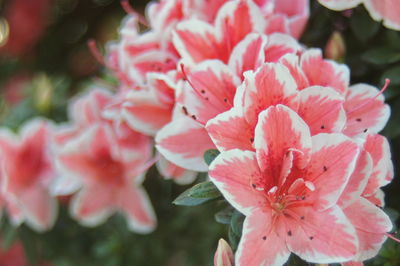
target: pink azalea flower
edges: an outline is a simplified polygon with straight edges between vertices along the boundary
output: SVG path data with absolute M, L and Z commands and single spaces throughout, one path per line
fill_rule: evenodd
M 73 139 L 58 151 L 58 161 L 69 177 L 81 181 L 81 189 L 73 198 L 71 204 L 71 215 L 81 223 L 88 226 L 95 226 L 103 222 L 116 211 L 122 211 L 128 219 L 129 228 L 135 232 L 148 233 L 155 229 L 156 219 L 147 195 L 141 185 L 143 181 L 146 170 L 153 162 L 149 163 L 150 153 L 142 153 L 140 149 L 133 149 L 120 141 L 109 125 L 105 124 L 95 124 L 84 131 L 77 137 Z
M 389 235 L 386 233 L 392 230 L 392 224 L 389 218 L 379 207 L 383 207 L 383 192 L 379 189 L 390 182 L 394 176 L 393 167 L 390 156 L 390 150 L 387 141 L 383 136 L 377 135 L 368 135 L 363 145 L 364 149 L 359 158 L 355 169 L 344 192 L 339 200 L 339 204 L 348 218 L 356 229 L 359 241 L 359 246 L 357 254 L 353 259 L 353 263 L 360 263 L 377 255 L 383 243 Z M 348 263 L 344 265 L 352 265 Z
M 358 238 L 354 228 L 337 203 L 354 169 L 359 150 L 357 143 L 342 134 L 319 134 L 312 137 L 308 126 L 294 111 L 283 105 L 272 106 L 260 113 L 255 136 L 255 151 L 232 150 L 221 153 L 210 166 L 210 177 L 229 202 L 246 216 L 243 228 L 243 232 L 236 256 L 236 265 L 282 265 L 292 252 L 309 262 L 318 263 L 328 263 L 349 261 L 356 255 L 358 248 Z
M 296 83 L 289 71 L 284 65 L 280 64 L 269 63 L 265 64 L 254 72 L 249 72 L 245 73 L 245 80 L 243 84 L 243 95 L 241 101 L 229 111 L 222 113 L 209 121 L 206 126 L 207 130 L 219 150 L 227 150 L 237 148 L 247 150 L 253 150 L 254 132 L 258 119 L 259 113 L 269 107 L 278 104 L 283 104 L 290 107 L 297 112 L 305 121 L 310 129 L 312 135 L 322 133 L 341 132 L 344 127 L 346 120 L 345 114 L 343 106 L 344 100 L 338 93 L 328 87 L 314 86 L 299 91 Z M 222 130 L 229 125 L 232 130 Z
M 400 19 L 398 15 L 400 12 L 400 4 L 399 0 L 319 0 L 320 3 L 326 7 L 333 10 L 343 10 L 353 8 L 362 3 L 363 3 L 373 19 L 377 21 L 383 21 L 383 25 L 388 28 L 395 30 L 400 30 Z
M 214 259 L 214 266 L 233 266 L 234 264 L 234 256 L 231 248 L 227 242 L 223 239 L 221 238 L 218 243 L 218 247 L 215 254 Z
M 2 165 L 1 169 L 2 183 L 1 185 L 4 198 L 6 202 L 13 222 L 17 224 L 24 221 L 31 227 L 38 231 L 44 231 L 50 229 L 53 225 L 55 221 L 57 213 L 57 201 L 49 193 L 49 185 L 56 176 L 49 149 L 52 132 L 50 125 L 46 120 L 38 119 L 28 121 L 23 125 L 18 136 L 2 128 L 0 136 L 1 158 Z
M 158 132 L 156 137 L 157 149 L 169 160 L 181 167 L 197 171 L 206 171 L 208 168 L 203 159 L 203 155 L 206 150 L 215 147 L 204 128 L 208 121 L 217 115 L 231 109 L 236 101 L 240 102 L 241 89 L 237 89 L 241 82 L 244 71 L 258 68 L 266 60 L 276 61 L 285 54 L 302 50 L 296 41 L 288 36 L 280 34 L 275 34 L 268 36 L 253 33 L 246 36 L 234 49 L 227 65 L 218 60 L 206 60 L 194 66 L 183 67 L 183 74 L 188 81 L 176 89 L 176 102 L 174 115 L 171 122 Z M 197 142 L 188 144 L 188 138 L 197 138 Z

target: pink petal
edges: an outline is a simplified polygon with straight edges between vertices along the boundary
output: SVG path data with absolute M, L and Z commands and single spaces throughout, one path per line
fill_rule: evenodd
M 167 26 L 176 21 L 182 20 L 184 16 L 183 11 L 183 0 L 173 0 L 171 1 L 163 1 L 157 2 L 150 4 L 147 8 L 147 12 L 150 23 L 152 28 L 159 29 L 163 29 Z
M 281 230 L 277 230 L 274 225 L 271 210 L 263 211 L 259 209 L 255 209 L 249 216 L 247 216 L 244 222 L 243 227 L 242 237 L 239 244 L 238 249 L 235 255 L 236 258 L 235 265 L 239 266 L 256 265 L 283 265 L 288 260 L 290 253 L 285 243 L 283 236 L 279 234 Z
M 339 11 L 356 7 L 358 5 L 364 1 L 365 0 L 318 0 L 321 4 L 330 9 L 334 10 Z
M 386 238 L 385 234 L 392 230 L 392 223 L 389 217 L 379 208 L 367 200 L 360 197 L 358 200 L 346 208 L 344 212 L 350 221 L 356 228 L 359 240 L 359 250 L 355 260 L 361 261 L 369 259 L 376 256 Z
M 149 104 L 143 103 L 138 105 L 126 103 L 124 106 L 122 114 L 125 119 L 131 128 L 141 132 L 145 134 L 153 136 L 164 126 L 171 121 L 172 110 L 173 109 L 169 106 L 154 104 Z
M 72 119 L 79 126 L 86 126 L 97 121 L 102 121 L 102 111 L 110 102 L 112 96 L 110 92 L 104 89 L 94 88 L 83 94 L 76 97 L 70 105 L 68 110 L 70 119 Z
M 384 192 L 380 189 L 378 189 L 374 194 L 370 195 L 363 195 L 363 197 L 370 201 L 372 203 L 376 206 L 383 208 L 385 205 L 384 196 L 385 198 Z
M 266 43 L 266 36 L 255 33 L 252 33 L 247 35 L 244 39 L 237 44 L 233 50 L 230 56 L 228 64 L 230 68 L 234 70 L 238 77 L 243 78 L 243 73 L 248 70 L 254 70 L 256 69 L 265 62 L 264 53 L 264 47 Z
M 352 136 L 365 132 L 372 133 L 377 133 L 383 129 L 389 119 L 390 113 L 390 107 L 384 103 L 384 99 L 383 95 L 379 95 L 379 90 L 372 86 L 365 84 L 358 84 L 350 87 L 345 102 L 345 108 L 347 115 L 347 122 L 345 130 L 345 134 Z
M 232 1 L 229 1 L 224 5 L 221 8 L 218 13 L 215 23 L 218 32 L 219 40 L 227 51 L 229 54 L 231 52 L 234 46 L 244 39 L 247 34 L 253 32 L 263 32 L 265 25 L 265 21 L 259 8 L 250 0 L 236 0 Z M 220 58 L 225 62 L 224 58 Z
M 209 135 L 214 143 L 220 151 L 224 151 L 237 148 L 243 150 L 254 150 L 253 146 L 254 138 L 254 127 L 248 124 L 244 118 L 243 113 L 240 107 L 235 107 L 225 112 L 220 114 L 214 118 L 208 121 L 206 125 L 206 129 Z
M 75 176 L 85 182 L 102 184 L 106 186 L 118 186 L 124 184 L 124 166 L 119 157 L 121 155 L 118 145 L 115 141 L 109 127 L 98 127 L 94 126 L 87 129 L 77 138 L 65 145 L 58 155 L 58 159 L 63 168 L 67 170 L 69 174 Z
M 349 179 L 348 183 L 345 188 L 339 200 L 339 205 L 343 208 L 351 204 L 361 196 L 364 191 L 367 184 L 373 168 L 373 162 L 371 157 L 369 153 L 364 150 L 362 150 L 357 160 L 356 166 L 352 174 Z
M 268 172 L 274 179 L 274 184 L 282 184 L 284 180 L 280 177 L 283 164 L 283 158 L 290 154 L 287 152 L 294 152 L 295 164 L 298 168 L 303 169 L 308 163 L 310 159 L 311 143 L 310 131 L 307 125 L 297 114 L 289 108 L 283 105 L 270 106 L 268 109 L 260 113 L 259 120 L 255 130 L 255 141 L 254 145 L 256 150 L 258 162 L 262 170 Z
M 379 188 L 386 185 L 391 182 L 394 176 L 393 168 L 393 164 L 391 158 L 390 146 L 386 138 L 380 135 L 376 134 L 376 135 L 371 134 L 367 136 L 366 141 L 364 145 L 364 149 L 371 155 L 373 163 L 373 167 L 371 176 L 369 178 L 367 186 L 363 194 L 367 196 L 374 194 Z
M 214 109 L 216 113 L 208 112 L 207 114 L 205 110 L 202 112 L 193 112 L 202 121 L 206 121 L 214 117 L 218 114 L 228 110 L 233 106 L 233 101 L 236 91 L 237 86 L 240 84 L 240 80 L 232 71 L 229 67 L 218 60 L 207 60 L 190 69 L 188 76 L 188 80 L 190 83 L 191 88 L 185 87 L 184 89 L 194 90 L 197 95 L 197 98 L 201 98 L 201 102 L 197 103 L 200 107 L 207 107 L 207 111 Z M 186 100 L 186 101 L 182 103 L 189 111 L 192 111 L 192 106 L 196 104 L 196 102 L 190 102 Z
M 48 190 L 43 186 L 39 186 L 35 187 L 32 187 L 23 191 L 17 195 L 17 203 L 19 208 L 21 209 L 27 223 L 34 229 L 39 232 L 45 231 L 50 229 L 54 224 L 56 219 L 57 213 L 57 202 L 55 198 L 50 196 Z
M 296 84 L 292 78 L 287 68 L 280 64 L 266 63 L 255 72 L 246 72 L 244 84 L 245 88 L 244 95 L 244 111 L 245 117 L 249 124 L 254 125 L 257 123 L 258 115 L 260 112 L 271 106 L 278 104 L 286 105 L 296 110 L 298 106 Z
M 211 164 L 209 174 L 211 181 L 216 185 L 228 202 L 245 215 L 251 213 L 253 208 L 267 204 L 265 201 L 264 192 L 255 189 L 255 182 L 261 178 L 261 173 L 258 167 L 255 152 L 243 151 L 235 149 L 226 152 L 222 152 Z
M 87 186 L 75 195 L 72 200 L 70 207 L 70 212 L 72 216 L 82 224 L 86 226 L 96 226 L 104 222 L 114 213 L 115 209 L 114 205 L 116 196 L 115 191 L 106 186 L 100 185 L 94 185 L 90 186 Z
M 162 155 L 161 158 L 158 160 L 156 165 L 157 169 L 162 176 L 166 179 L 173 179 L 176 183 L 181 185 L 185 185 L 193 183 L 197 176 L 197 172 L 187 170 L 176 165 L 166 160 Z
M 225 240 L 221 238 L 218 243 L 218 247 L 214 257 L 214 266 L 233 266 L 234 264 L 234 255 L 229 245 Z
M 203 156 L 206 150 L 215 148 L 215 147 L 207 133 L 204 127 L 195 121 L 187 117 L 183 117 L 174 120 L 161 129 L 156 136 L 156 147 L 158 151 L 170 161 L 183 168 L 196 171 L 207 171 L 208 167 L 204 161 Z
M 297 88 L 298 90 L 302 90 L 310 86 L 308 80 L 303 71 L 300 67 L 299 61 L 299 57 L 297 55 L 293 54 L 287 54 L 280 58 L 280 63 L 281 63 L 288 68 L 290 73 L 295 80 L 297 84 Z
M 339 64 L 333 61 L 323 59 L 321 50 L 317 49 L 310 49 L 302 54 L 301 59 L 301 67 L 309 81 L 310 86 L 317 85 L 332 88 L 342 95 L 346 95 L 347 90 L 349 83 L 349 70 L 347 66 Z
M 181 56 L 181 57 L 186 59 L 192 62 L 199 62 L 207 59 L 220 58 L 225 58 L 227 61 L 229 50 L 228 52 L 220 51 L 219 46 L 216 39 L 214 27 L 209 24 L 200 20 L 192 19 L 178 24 L 173 34 L 173 42 L 175 47 Z
M 313 182 L 316 188 L 312 195 L 315 200 L 315 207 L 320 210 L 325 210 L 336 204 L 348 181 L 355 168 L 356 163 L 359 152 L 359 149 L 356 143 L 347 137 L 341 134 L 326 134 L 322 133 L 312 137 L 312 151 L 311 160 L 304 174 L 304 179 Z
M 388 0 L 384 1 L 380 0 L 365 0 L 364 3 L 365 6 L 374 20 L 379 21 L 383 20 L 383 25 L 390 29 L 396 30 L 400 30 L 400 20 L 399 16 L 400 12 L 400 8 L 398 0 Z
M 353 258 L 357 252 L 358 244 L 356 233 L 354 228 L 338 206 L 334 206 L 322 212 L 320 212 L 308 207 L 299 207 L 293 210 L 299 217 L 301 216 L 305 218 L 298 221 L 292 220 L 287 220 L 286 226 L 290 233 L 286 234 L 286 242 L 289 250 L 308 262 L 319 263 L 335 263 L 347 261 Z
M 267 24 L 264 33 L 268 35 L 275 33 L 284 33 L 288 34 L 290 31 L 289 22 L 286 16 L 281 14 L 271 14 L 266 21 Z
M 314 86 L 303 90 L 299 94 L 300 103 L 298 113 L 310 128 L 311 134 L 313 135 L 321 133 L 341 132 L 345 125 L 346 121 L 346 115 L 343 107 L 344 99 L 342 96 L 332 89 L 318 86 Z
M 144 234 L 152 232 L 156 226 L 156 217 L 154 212 L 150 201 L 145 191 L 140 187 L 129 187 L 129 185 L 118 192 L 119 202 L 119 206 L 128 218 L 128 224 L 131 230 L 135 232 Z
M 286 54 L 295 54 L 300 51 L 302 49 L 300 45 L 295 39 L 288 35 L 279 33 L 275 33 L 270 35 L 269 36 L 267 44 L 265 48 L 265 61 L 268 62 L 278 62 L 280 58 L 284 56 Z
M 299 39 L 304 31 L 308 21 L 309 17 L 310 9 L 310 5 L 309 0 L 299 0 L 295 1 L 295 3 L 294 8 L 289 6 L 291 6 L 291 4 L 287 4 L 289 2 L 286 0 L 286 4 L 284 0 L 277 3 L 283 3 L 285 8 L 287 6 L 290 8 L 287 10 L 289 17 L 289 21 L 290 33 L 294 38 Z

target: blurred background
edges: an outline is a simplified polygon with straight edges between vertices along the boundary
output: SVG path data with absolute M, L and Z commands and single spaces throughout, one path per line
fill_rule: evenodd
M 0 125 L 16 129 L 24 121 L 34 116 L 45 116 L 57 122 L 67 121 L 66 108 L 69 98 L 93 82 L 100 84 L 115 84 L 115 79 L 93 56 L 87 46 L 87 41 L 94 38 L 103 53 L 107 42 L 118 39 L 118 29 L 125 14 L 118 0 L 0 0 Z M 8 222 L 4 214 L 0 224 L 0 265 L 14 266 L 27 265 L 106 265 L 211 265 L 219 237 L 228 238 L 229 226 L 217 223 L 214 218 L 215 213 L 224 208 L 223 203 L 216 201 L 197 207 L 176 207 L 171 202 L 182 192 L 188 188 L 176 185 L 159 177 L 156 169 L 151 169 L 144 184 L 156 211 L 159 223 L 155 232 L 144 237 L 128 231 L 123 218 L 115 214 L 105 225 L 91 229 L 80 226 L 68 216 L 66 209 L 68 198 L 60 198 L 62 208 L 56 225 L 50 232 L 39 234 L 24 226 L 14 229 Z M 306 31 L 300 42 L 308 46 L 324 48 L 327 57 L 350 65 L 353 83 L 363 82 L 382 87 L 386 77 L 391 79 L 390 87 L 385 93 L 388 102 L 392 107 L 392 117 L 383 134 L 390 139 L 396 170 L 400 148 L 400 33 L 385 28 L 371 19 L 362 5 L 351 11 L 335 12 L 326 9 L 311 0 L 311 17 Z M 400 247 L 388 240 L 379 257 L 367 264 L 380 265 L 400 265 Z M 387 210 L 396 221 L 400 210 L 400 182 L 396 178 L 386 189 Z M 137 10 L 142 13 L 148 1 L 137 0 L 130 3 Z M 289 265 L 303 265 L 295 258 L 290 261 Z

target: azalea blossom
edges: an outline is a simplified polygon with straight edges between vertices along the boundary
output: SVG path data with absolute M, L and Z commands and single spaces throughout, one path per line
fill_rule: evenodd
M 272 106 L 260 113 L 255 136 L 255 152 L 235 149 L 221 153 L 210 166 L 210 177 L 229 202 L 246 216 L 243 228 L 243 232 L 236 256 L 236 265 L 282 265 L 292 252 L 309 262 L 318 263 L 328 263 L 348 261 L 356 255 L 359 246 L 356 230 L 337 203 L 354 169 L 360 149 L 356 143 L 344 135 L 335 133 L 329 134 L 322 133 L 312 137 L 308 126 L 294 111 L 283 105 Z
M 387 140 L 382 136 L 375 134 L 369 134 L 362 144 L 363 149 L 357 162 L 356 167 L 338 203 L 355 228 L 359 239 L 359 246 L 357 254 L 353 259 L 352 263 L 360 263 L 377 255 L 383 243 L 389 235 L 386 233 L 392 230 L 392 224 L 389 218 L 381 209 L 384 205 L 383 194 L 381 187 L 386 185 L 392 180 L 394 175 L 389 146 Z
M 214 260 L 214 266 L 233 266 L 234 264 L 234 256 L 231 248 L 227 242 L 223 239 L 221 238 L 218 243 L 218 247 L 215 253 Z
M 54 224 L 57 214 L 57 201 L 49 192 L 48 186 L 56 177 L 53 161 L 50 152 L 50 143 L 52 136 L 52 127 L 46 120 L 40 119 L 35 119 L 27 122 L 23 125 L 18 136 L 3 128 L 0 133 L 1 171 L 1 189 L 11 220 L 14 224 L 18 224 L 24 221 L 35 230 L 40 231 L 44 231 L 50 229 Z
M 71 204 L 71 215 L 85 226 L 95 226 L 103 222 L 116 211 L 122 211 L 128 219 L 129 228 L 135 232 L 148 233 L 155 229 L 156 219 L 147 195 L 141 185 L 147 168 L 152 164 L 149 153 L 143 153 L 139 150 L 131 149 L 121 143 L 108 125 L 98 124 L 86 129 L 82 134 L 72 140 L 58 151 L 58 161 L 70 178 L 79 180 L 82 185 L 78 192 L 73 198 Z
M 398 15 L 400 12 L 400 2 L 397 0 L 318 0 L 321 4 L 330 9 L 335 10 L 343 10 L 353 8 L 357 6 L 362 3 L 368 11 L 372 18 L 377 21 L 383 21 L 383 25 L 388 28 L 395 30 L 400 30 L 400 19 Z

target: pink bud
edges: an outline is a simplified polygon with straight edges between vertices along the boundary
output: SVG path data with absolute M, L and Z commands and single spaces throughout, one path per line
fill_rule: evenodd
M 326 45 L 325 50 L 325 56 L 330 59 L 332 59 L 336 61 L 343 61 L 346 51 L 346 46 L 343 38 L 340 32 L 336 31 L 334 32 L 333 32 Z
M 234 256 L 231 248 L 227 242 L 223 239 L 219 239 L 217 250 L 214 257 L 214 266 L 233 266 L 234 264 Z

